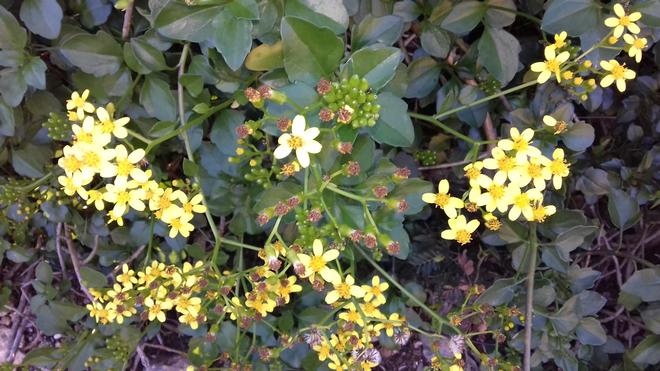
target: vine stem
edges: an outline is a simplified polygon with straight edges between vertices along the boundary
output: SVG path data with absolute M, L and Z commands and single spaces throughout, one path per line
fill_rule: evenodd
M 537 262 L 537 257 L 538 243 L 536 229 L 536 223 L 531 222 L 530 225 L 529 235 L 530 247 L 530 253 L 527 277 L 526 294 L 525 326 L 524 357 L 524 371 L 531 371 L 531 352 L 533 317 L 533 300 L 534 280 Z

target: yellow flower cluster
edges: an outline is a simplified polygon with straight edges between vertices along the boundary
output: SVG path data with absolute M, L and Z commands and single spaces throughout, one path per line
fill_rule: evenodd
M 572 55 L 574 49 L 570 49 L 570 44 L 567 40 L 567 33 L 563 31 L 559 34 L 554 35 L 554 43 L 547 46 L 544 51 L 545 61 L 533 63 L 529 68 L 534 72 L 538 72 L 537 82 L 541 84 L 547 82 L 553 75 L 557 82 L 563 84 L 574 94 L 580 96 L 583 100 L 587 100 L 587 94 L 594 90 L 597 82 L 588 76 L 594 74 L 601 77 L 600 85 L 605 88 L 615 84 L 620 93 L 626 90 L 626 80 L 631 80 L 636 77 L 636 73 L 614 59 L 607 61 L 600 61 L 599 65 L 600 69 L 595 68 L 590 61 L 579 62 L 592 48 L 579 56 Z M 643 49 L 647 46 L 647 38 L 637 36 L 641 31 L 640 27 L 635 23 L 640 20 L 642 16 L 640 12 L 627 13 L 621 4 L 616 4 L 613 6 L 614 16 L 605 19 L 604 24 L 613 29 L 604 41 L 613 46 L 604 45 L 610 48 L 619 48 L 627 52 L 630 57 L 635 58 L 637 64 L 641 62 Z M 616 47 L 621 36 L 625 42 L 623 46 Z M 595 48 L 603 45 L 596 45 Z
M 144 320 L 166 322 L 166 312 L 173 309 L 179 314 L 178 318 L 180 323 L 189 325 L 193 329 L 198 328 L 200 322 L 204 322 L 206 318 L 202 305 L 202 299 L 197 295 L 204 286 L 202 276 L 203 262 L 198 262 L 193 265 L 187 262 L 181 268 L 154 261 L 145 270 L 137 273 L 124 264 L 121 273 L 116 276 L 116 281 L 112 288 L 103 292 L 95 289 L 90 289 L 90 293 L 94 296 L 95 301 L 87 305 L 90 314 L 97 322 L 102 324 L 113 323 L 121 324 L 141 311 L 140 318 Z
M 179 234 L 187 238 L 194 228 L 191 223 L 194 213 L 203 213 L 207 209 L 202 203 L 202 195 L 198 194 L 190 199 L 183 191 L 162 186 L 152 178 L 152 170 L 143 170 L 141 165 L 145 160 L 145 150 L 139 149 L 130 151 L 122 144 L 112 146 L 113 138 L 123 139 L 127 137 L 129 131 L 124 127 L 129 121 L 129 117 L 114 118 L 114 107 L 111 103 L 104 107 L 96 107 L 87 101 L 89 90 L 85 90 L 82 94 L 74 91 L 66 104 L 69 120 L 73 122 L 72 129 L 74 136 L 73 142 L 62 149 L 63 155 L 57 162 L 65 174 L 57 178 L 67 196 L 79 195 L 89 205 L 93 204 L 98 211 L 106 209 L 106 203 L 113 204 L 108 210 L 109 223 L 114 221 L 123 226 L 123 216 L 131 210 L 142 211 L 149 209 L 159 219 L 169 225 L 172 239 Z M 95 181 L 97 174 L 100 178 L 113 181 L 106 184 Z
M 551 205 L 543 205 L 543 192 L 546 188 L 546 182 L 551 181 L 554 188 L 559 190 L 562 186 L 562 180 L 569 175 L 569 165 L 564 157 L 564 151 L 560 148 L 555 149 L 551 158 L 544 156 L 538 148 L 533 145 L 534 130 L 528 128 L 521 132 L 516 128 L 510 128 L 510 138 L 500 140 L 495 148 L 491 150 L 492 157 L 469 164 L 464 167 L 466 177 L 469 181 L 468 203 L 483 208 L 486 225 L 489 229 L 499 229 L 500 223 L 492 213 L 496 211 L 502 214 L 508 214 L 508 218 L 513 221 L 518 220 L 521 215 L 528 221 L 543 222 L 546 217 L 556 213 L 556 208 Z M 463 245 L 471 242 L 472 234 L 480 224 L 478 220 L 467 221 L 466 217 L 458 214 L 457 209 L 464 208 L 464 201 L 449 194 L 449 184 L 447 180 L 440 180 L 438 193 L 426 193 L 421 196 L 424 201 L 442 208 L 449 218 L 449 229 L 442 232 L 442 238 L 456 241 Z M 483 174 L 482 170 L 490 170 L 492 175 Z

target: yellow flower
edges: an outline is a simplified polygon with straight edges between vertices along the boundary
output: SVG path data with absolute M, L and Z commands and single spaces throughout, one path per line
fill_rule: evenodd
M 253 309 L 257 312 L 263 317 L 267 316 L 271 312 L 275 309 L 275 301 L 269 298 L 265 298 L 258 296 L 253 300 L 248 298 L 245 302 L 245 306 Z
M 129 176 L 133 179 L 140 183 L 145 183 L 148 179 L 147 174 L 139 166 L 140 161 L 144 158 L 146 152 L 142 149 L 138 149 L 133 151 L 129 154 L 125 146 L 120 144 L 115 147 L 115 158 L 116 166 L 107 169 L 107 171 L 101 173 L 101 176 L 106 177 L 115 177 L 114 183 L 119 186 L 127 185 Z
M 170 228 L 169 235 L 170 238 L 175 238 L 177 234 L 181 234 L 183 237 L 187 238 L 194 229 L 194 225 L 190 223 L 193 215 L 183 214 L 178 217 L 171 219 L 168 223 Z
M 544 115 L 543 119 L 542 119 L 544 124 L 555 129 L 554 135 L 555 134 L 556 135 L 561 133 L 565 131 L 567 127 L 567 125 L 564 121 L 558 120 L 553 117 L 549 115 Z
M 381 282 L 379 276 L 372 277 L 371 285 L 363 285 L 362 288 L 364 292 L 364 301 L 367 302 L 373 301 L 374 304 L 378 305 L 386 303 L 386 299 L 382 292 L 386 291 L 389 287 L 389 284 L 386 282 Z
M 151 297 L 147 297 L 144 302 L 145 306 L 148 308 L 148 317 L 149 321 L 153 321 L 157 319 L 160 323 L 165 322 L 166 318 L 165 311 L 171 309 L 171 304 L 167 302 L 155 302 Z
M 144 191 L 141 189 L 128 189 L 126 185 L 108 184 L 106 186 L 106 191 L 103 196 L 103 200 L 115 204 L 112 210 L 115 216 L 123 216 L 128 211 L 128 207 L 138 211 L 142 211 L 145 209 L 145 205 L 143 201 L 144 197 Z
M 337 355 L 333 354 L 329 356 L 329 360 L 328 368 L 329 368 L 336 371 L 346 371 L 349 369 L 347 364 L 343 363 L 338 357 Z
M 120 325 L 124 322 L 124 318 L 128 318 L 132 316 L 133 312 L 128 308 L 130 307 L 125 306 L 121 303 L 110 302 L 106 305 L 107 315 L 109 321 L 113 321 Z
M 464 175 L 468 178 L 470 187 L 471 187 L 468 198 L 470 202 L 477 202 L 481 190 L 479 184 L 484 178 L 488 177 L 480 172 L 484 167 L 482 161 L 476 161 L 476 162 L 469 164 L 464 167 Z
M 347 322 L 354 323 L 360 326 L 360 327 L 364 327 L 365 323 L 364 320 L 354 304 L 354 303 L 350 302 L 344 307 L 345 311 L 340 313 L 338 316 L 341 319 Z
M 82 163 L 76 156 L 77 151 L 78 153 L 78 148 L 69 145 L 65 145 L 62 150 L 64 155 L 58 159 L 58 165 L 65 171 L 66 175 L 70 176 L 75 172 L 80 170 L 82 167 Z
M 88 198 L 87 197 L 87 192 L 84 187 L 86 185 L 90 183 L 92 179 L 84 178 L 81 173 L 76 173 L 71 176 L 59 176 L 58 181 L 63 188 L 64 193 L 69 196 L 72 196 L 77 193 L 84 199 Z
M 493 179 L 486 177 L 480 182 L 480 186 L 486 191 L 480 195 L 477 201 L 477 206 L 485 206 L 487 211 L 491 212 L 497 209 L 502 213 L 506 212 L 511 201 L 509 196 L 507 187 L 502 179 Z
M 562 148 L 558 148 L 553 151 L 552 157 L 552 161 L 550 163 L 549 168 L 552 175 L 552 180 L 554 188 L 558 190 L 562 187 L 562 178 L 569 176 L 569 169 L 570 165 L 566 161 L 564 157 L 564 152 Z
M 561 80 L 561 64 L 567 61 L 571 54 L 567 51 L 562 52 L 558 55 L 556 55 L 554 46 L 547 46 L 544 51 L 545 61 L 533 63 L 530 67 L 532 71 L 540 73 L 536 81 L 541 84 L 546 82 L 554 74 L 559 83 Z
M 202 194 L 200 193 L 194 196 L 189 201 L 187 195 L 183 192 L 179 190 L 174 192 L 173 197 L 176 197 L 180 202 L 182 206 L 182 209 L 185 214 L 201 213 L 205 212 L 207 208 L 202 204 L 203 198 Z
M 108 218 L 109 218 L 107 224 L 111 224 L 112 222 L 116 222 L 118 226 L 123 226 L 124 224 L 123 219 L 121 215 L 117 216 L 113 211 L 114 210 L 109 210 L 107 214 Z
M 122 139 L 127 137 L 127 130 L 123 127 L 131 120 L 127 117 L 120 118 L 116 120 L 112 117 L 114 111 L 114 107 L 111 102 L 108 106 L 108 110 L 102 107 L 97 108 L 96 112 L 102 132 L 114 135 L 116 137 Z
M 278 145 L 273 154 L 276 159 L 281 159 L 286 157 L 293 151 L 295 151 L 297 159 L 301 167 L 306 168 L 310 165 L 309 153 L 315 154 L 320 152 L 322 148 L 321 144 L 314 140 L 320 133 L 319 129 L 314 127 L 305 130 L 306 122 L 304 116 L 298 114 L 293 120 L 291 134 L 287 133 L 281 135 L 278 139 Z
M 567 33 L 566 31 L 563 31 L 559 34 L 555 34 L 554 37 L 554 43 L 552 44 L 556 49 L 560 49 L 566 45 Z
M 89 90 L 85 89 L 81 95 L 76 91 L 73 92 L 70 99 L 66 101 L 66 108 L 70 111 L 75 109 L 76 114 L 78 119 L 81 120 L 85 117 L 85 112 L 92 113 L 94 112 L 94 106 L 90 103 L 86 101 L 89 96 Z
M 183 297 L 179 297 L 177 301 L 176 300 L 176 305 L 175 309 L 180 313 L 188 313 L 192 314 L 196 316 L 199 312 L 201 308 L 201 298 L 197 297 L 193 297 L 187 298 Z
M 189 313 L 184 313 L 186 314 L 182 314 L 179 318 L 179 322 L 183 324 L 187 324 L 189 325 L 191 329 L 196 330 L 199 326 L 198 318 L 197 314 Z
M 601 61 L 600 65 L 602 68 L 610 73 L 603 77 L 600 83 L 601 87 L 609 87 L 612 83 L 616 82 L 616 87 L 620 92 L 624 92 L 626 88 L 626 80 L 630 80 L 636 78 L 636 73 L 632 70 L 625 67 L 625 63 L 624 65 L 619 64 L 617 60 L 611 60 L 609 61 Z
M 508 156 L 504 151 L 504 150 L 498 147 L 494 147 L 491 151 L 492 158 L 488 158 L 483 161 L 485 168 L 491 170 L 497 170 L 493 178 L 496 183 L 502 184 L 516 172 L 513 172 L 517 164 L 516 158 L 512 156 Z
M 540 223 L 544 222 L 547 216 L 550 216 L 556 213 L 556 208 L 554 205 L 550 205 L 544 206 L 539 202 L 535 206 L 533 210 L 533 216 L 532 221 L 535 221 Z
M 92 177 L 98 173 L 102 173 L 114 168 L 114 165 L 110 162 L 115 156 L 115 151 L 113 150 L 91 144 L 80 143 L 76 147 L 81 165 L 81 171 L 84 177 Z
M 339 254 L 339 251 L 335 249 L 331 249 L 323 253 L 323 246 L 321 240 L 315 239 L 313 242 L 312 250 L 314 255 L 311 256 L 306 254 L 298 254 L 298 258 L 305 268 L 305 274 L 301 277 L 309 277 L 310 282 L 313 282 L 318 274 L 322 277 L 324 281 L 332 283 L 337 282 L 341 279 L 337 271 L 328 267 L 327 263 L 338 258 Z
M 618 38 L 621 37 L 625 29 L 634 34 L 638 34 L 640 32 L 640 28 L 634 22 L 640 20 L 642 16 L 640 12 L 634 12 L 628 15 L 625 11 L 622 5 L 618 3 L 614 5 L 613 10 L 616 16 L 605 19 L 604 23 L 607 27 L 614 28 L 613 35 Z
M 81 125 L 75 124 L 71 126 L 74 137 L 74 145 L 82 143 L 88 144 L 97 147 L 105 147 L 112 139 L 110 134 L 103 133 L 98 125 L 96 125 L 92 116 L 86 116 Z
M 530 157 L 529 160 L 518 166 L 514 171 L 517 171 L 516 181 L 512 183 L 521 188 L 526 186 L 531 182 L 535 188 L 541 191 L 545 189 L 546 185 L 546 181 L 551 179 L 552 175 L 549 165 L 550 165 L 550 160 L 542 155 Z
M 97 322 L 105 324 L 109 322 L 107 309 L 105 308 L 103 304 L 97 302 L 93 302 L 92 304 L 87 304 L 86 308 L 90 311 L 90 316 L 94 318 Z
M 321 362 L 325 361 L 328 357 L 329 356 L 331 351 L 331 347 L 328 341 L 324 339 L 323 339 L 320 344 L 315 345 L 311 348 L 318 353 L 318 357 Z
M 449 371 L 463 371 L 463 367 L 460 366 L 456 364 L 454 364 L 449 367 Z
M 231 298 L 230 302 L 225 308 L 225 312 L 226 312 L 230 314 L 230 319 L 235 321 L 236 320 L 241 317 L 243 310 L 244 312 L 244 308 L 239 298 L 235 296 Z
M 639 38 L 630 34 L 626 34 L 622 36 L 624 40 L 629 45 L 628 54 L 630 57 L 634 57 L 637 63 L 640 63 L 642 58 L 642 53 L 647 44 L 647 38 Z
M 471 220 L 468 223 L 464 215 L 460 215 L 456 218 L 453 218 L 448 220 L 449 227 L 450 229 L 442 231 L 441 236 L 443 239 L 450 240 L 456 240 L 459 244 L 464 245 L 470 242 L 472 237 L 472 233 L 477 229 L 480 224 L 479 220 Z
M 275 290 L 276 295 L 284 300 L 285 304 L 289 303 L 290 299 L 290 294 L 293 293 L 302 291 L 302 286 L 296 284 L 296 280 L 297 280 L 296 276 L 290 276 L 285 279 L 279 281 L 279 284 Z
M 325 303 L 330 304 L 334 303 L 340 299 L 347 300 L 352 297 L 361 298 L 365 296 L 365 289 L 359 286 L 355 285 L 354 286 L 355 280 L 349 273 L 344 280 L 344 282 L 339 281 L 337 282 L 332 282 L 334 289 L 327 294 L 325 298 Z
M 359 305 L 360 310 L 366 317 L 380 319 L 384 319 L 385 317 L 379 309 L 377 307 L 381 304 L 374 301 L 371 302 L 367 302 Z
M 387 336 L 392 337 L 394 334 L 394 328 L 402 326 L 404 319 L 397 313 L 392 313 L 389 317 L 387 321 L 383 322 L 385 331 L 386 331 Z
M 116 281 L 122 284 L 125 288 L 130 289 L 134 287 L 132 286 L 138 282 L 136 276 L 135 278 L 135 274 L 134 270 L 129 269 L 129 267 L 127 264 L 123 264 L 122 269 L 122 273 L 116 277 Z
M 452 196 L 448 193 L 449 191 L 449 182 L 445 179 L 441 179 L 438 185 L 438 193 L 425 193 L 421 196 L 423 201 L 430 204 L 434 204 L 441 209 L 446 213 L 448 217 L 452 218 L 456 216 L 457 212 L 456 210 L 464 207 L 464 204 L 462 200 Z
M 92 204 L 93 203 L 96 209 L 100 211 L 104 209 L 103 192 L 96 190 L 90 190 L 87 192 L 88 196 L 86 203 L 88 205 Z
M 522 213 L 526 220 L 533 220 L 533 211 L 532 202 L 542 200 L 542 195 L 540 191 L 534 188 L 530 189 L 523 193 L 520 188 L 513 186 L 509 187 L 511 193 L 512 205 L 509 211 L 508 218 L 512 221 L 517 220 Z
M 517 128 L 513 127 L 510 130 L 510 135 L 511 139 L 503 139 L 498 142 L 497 146 L 503 150 L 509 151 L 514 150 L 516 153 L 516 158 L 518 162 L 522 162 L 526 160 L 526 156 L 540 156 L 541 154 L 540 150 L 532 145 L 531 142 L 534 136 L 534 131 L 530 128 L 525 129 L 521 134 Z

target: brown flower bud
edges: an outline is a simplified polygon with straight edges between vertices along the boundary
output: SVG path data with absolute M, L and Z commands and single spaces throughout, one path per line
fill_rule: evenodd
M 395 172 L 394 171 L 394 176 L 401 179 L 406 179 L 410 176 L 411 172 L 407 167 L 400 167 L 402 168 L 397 168 Z
M 393 255 L 397 255 L 400 251 L 400 243 L 396 241 L 394 241 L 389 244 L 386 247 L 388 254 Z
M 369 233 L 365 235 L 363 239 L 365 246 L 370 249 L 373 249 L 377 247 L 377 240 L 376 236 L 370 233 Z
M 375 197 L 380 199 L 384 198 L 388 195 L 388 191 L 387 187 L 382 185 L 378 185 L 372 189 L 372 193 L 373 193 Z
M 276 216 L 281 216 L 285 215 L 290 211 L 289 206 L 285 203 L 280 201 L 275 205 L 274 212 Z
M 267 224 L 270 219 L 271 218 L 267 215 L 263 213 L 260 213 L 257 218 L 256 220 L 259 225 L 262 226 L 266 224 Z
M 260 102 L 262 98 L 261 94 L 256 89 L 249 87 L 244 90 L 244 93 L 249 102 L 254 103 Z
M 322 122 L 329 122 L 333 120 L 334 116 L 334 114 L 330 109 L 326 108 L 322 108 L 319 112 L 319 117 Z
M 287 131 L 290 127 L 292 125 L 292 121 L 288 118 L 284 117 L 282 117 L 277 120 L 276 124 L 279 130 L 283 132 Z
M 352 143 L 348 142 L 340 142 L 338 145 L 338 151 L 342 154 L 350 154 L 352 151 L 353 147 Z
M 319 95 L 323 96 L 330 92 L 332 89 L 332 85 L 330 81 L 324 78 L 321 78 L 317 84 L 316 89 Z
M 268 99 L 270 98 L 272 94 L 272 90 L 269 86 L 265 85 L 262 85 L 257 89 L 259 93 L 264 99 Z
M 307 216 L 307 220 L 312 223 L 316 223 L 321 220 L 323 216 L 321 212 L 318 208 L 311 209 Z
M 354 161 L 349 161 L 346 166 L 346 173 L 349 177 L 352 176 L 358 176 L 360 173 L 360 166 L 358 162 Z

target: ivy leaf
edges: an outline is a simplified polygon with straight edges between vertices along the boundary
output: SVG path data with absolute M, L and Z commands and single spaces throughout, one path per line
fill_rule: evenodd
M 367 14 L 357 27 L 354 27 L 351 37 L 351 44 L 355 51 L 367 45 L 375 43 L 380 43 L 386 45 L 392 45 L 401 35 L 404 24 L 402 18 L 391 15 L 380 17 L 374 17 L 370 14 Z
M 629 228 L 637 223 L 640 217 L 640 208 L 637 200 L 628 193 L 618 189 L 611 189 L 608 198 L 608 211 L 611 220 L 616 227 L 624 230 Z
M 336 70 L 343 55 L 344 49 L 343 41 L 328 28 L 320 28 L 311 23 L 295 17 L 283 17 L 281 24 L 281 35 L 283 43 L 284 66 L 290 81 L 301 81 L 314 84 L 323 76 L 329 76 Z
M 378 90 L 387 84 L 393 78 L 397 68 L 403 57 L 399 48 L 389 47 L 378 45 L 374 45 L 359 50 L 353 54 L 344 66 L 342 70 L 343 74 L 351 75 L 356 74 L 366 79 L 372 89 Z
M 255 71 L 268 71 L 283 67 L 284 66 L 283 57 L 283 44 L 281 40 L 272 45 L 266 44 L 262 44 L 252 49 L 245 59 L 245 67 L 250 70 Z
M 240 18 L 251 20 L 256 20 L 260 18 L 259 6 L 255 0 L 233 0 L 226 6 L 226 10 L 232 13 L 233 16 Z
M 286 0 L 285 14 L 288 16 L 294 16 L 305 20 L 319 27 L 329 28 L 336 34 L 341 34 L 345 32 L 349 23 L 349 16 L 342 0 Z
M 27 34 L 24 28 L 21 27 L 13 15 L 6 9 L 2 6 L 0 6 L 0 49 L 15 50 L 22 50 L 25 46 L 27 42 Z
M 21 19 L 32 32 L 48 39 L 55 39 L 60 33 L 63 14 L 62 10 L 59 4 L 56 0 L 24 0 L 21 5 L 19 14 Z
M 239 69 L 250 51 L 252 44 L 252 22 L 248 20 L 235 17 L 227 12 L 222 12 L 215 17 L 212 23 L 214 31 L 211 40 L 214 42 L 215 46 L 222 55 L 229 68 L 235 71 Z
M 153 27 L 162 35 L 169 38 L 177 40 L 185 40 L 193 42 L 200 42 L 208 40 L 212 37 L 214 32 L 212 24 L 215 18 L 223 12 L 224 7 L 219 5 L 207 6 L 190 6 L 174 1 L 169 1 L 160 11 L 156 16 L 153 22 Z
M 484 3 L 477 1 L 465 1 L 456 4 L 442 22 L 441 26 L 447 30 L 457 34 L 465 34 L 469 32 L 477 26 L 484 16 L 488 8 Z
M 579 152 L 583 151 L 590 147 L 593 143 L 595 138 L 595 133 L 594 128 L 589 124 L 580 122 L 577 123 L 564 133 L 561 136 L 562 140 L 566 146 L 570 149 L 574 151 Z
M 62 54 L 70 63 L 79 68 L 84 72 L 99 76 L 112 74 L 118 71 L 122 62 L 122 50 L 120 45 L 115 41 L 113 37 L 103 31 L 100 31 L 95 34 L 79 33 L 60 41 L 59 49 Z
M 368 129 L 371 136 L 376 142 L 399 147 L 406 147 L 411 145 L 414 140 L 414 129 L 410 118 L 407 112 L 408 106 L 406 102 L 390 93 L 386 92 L 379 94 L 377 101 L 381 107 L 380 116 L 378 120 L 374 126 Z
M 140 94 L 139 100 L 149 114 L 157 118 L 162 121 L 173 121 L 177 118 L 176 109 L 176 101 L 167 83 L 163 80 L 153 75 L 148 75 L 145 79 Z
M 127 65 L 135 72 L 146 75 L 152 72 L 164 70 L 168 68 L 163 55 L 161 51 L 160 51 L 150 44 L 143 38 L 139 37 L 140 38 L 132 38 L 129 43 L 125 43 L 123 47 L 123 55 Z
M 636 271 L 625 283 L 621 288 L 622 292 L 636 296 L 647 302 L 660 301 L 660 268 L 647 268 Z
M 47 67 L 45 63 L 38 57 L 30 57 L 28 61 L 22 68 L 22 73 L 25 80 L 28 85 L 41 90 L 46 88 L 46 73 Z
M 597 26 L 600 21 L 599 12 L 600 4 L 593 0 L 553 0 L 543 16 L 541 28 L 546 32 L 558 34 L 564 30 L 571 36 L 578 36 L 587 31 Z
M 450 50 L 451 44 L 451 40 L 447 32 L 429 24 L 424 28 L 420 38 L 422 47 L 426 52 L 435 57 L 440 58 L 446 58 Z
M 501 82 L 503 86 L 508 84 L 511 81 L 518 70 L 519 59 L 518 57 L 521 50 L 520 44 L 516 38 L 505 30 L 490 27 L 486 27 L 478 44 L 478 48 L 479 54 L 478 59 L 495 78 Z

